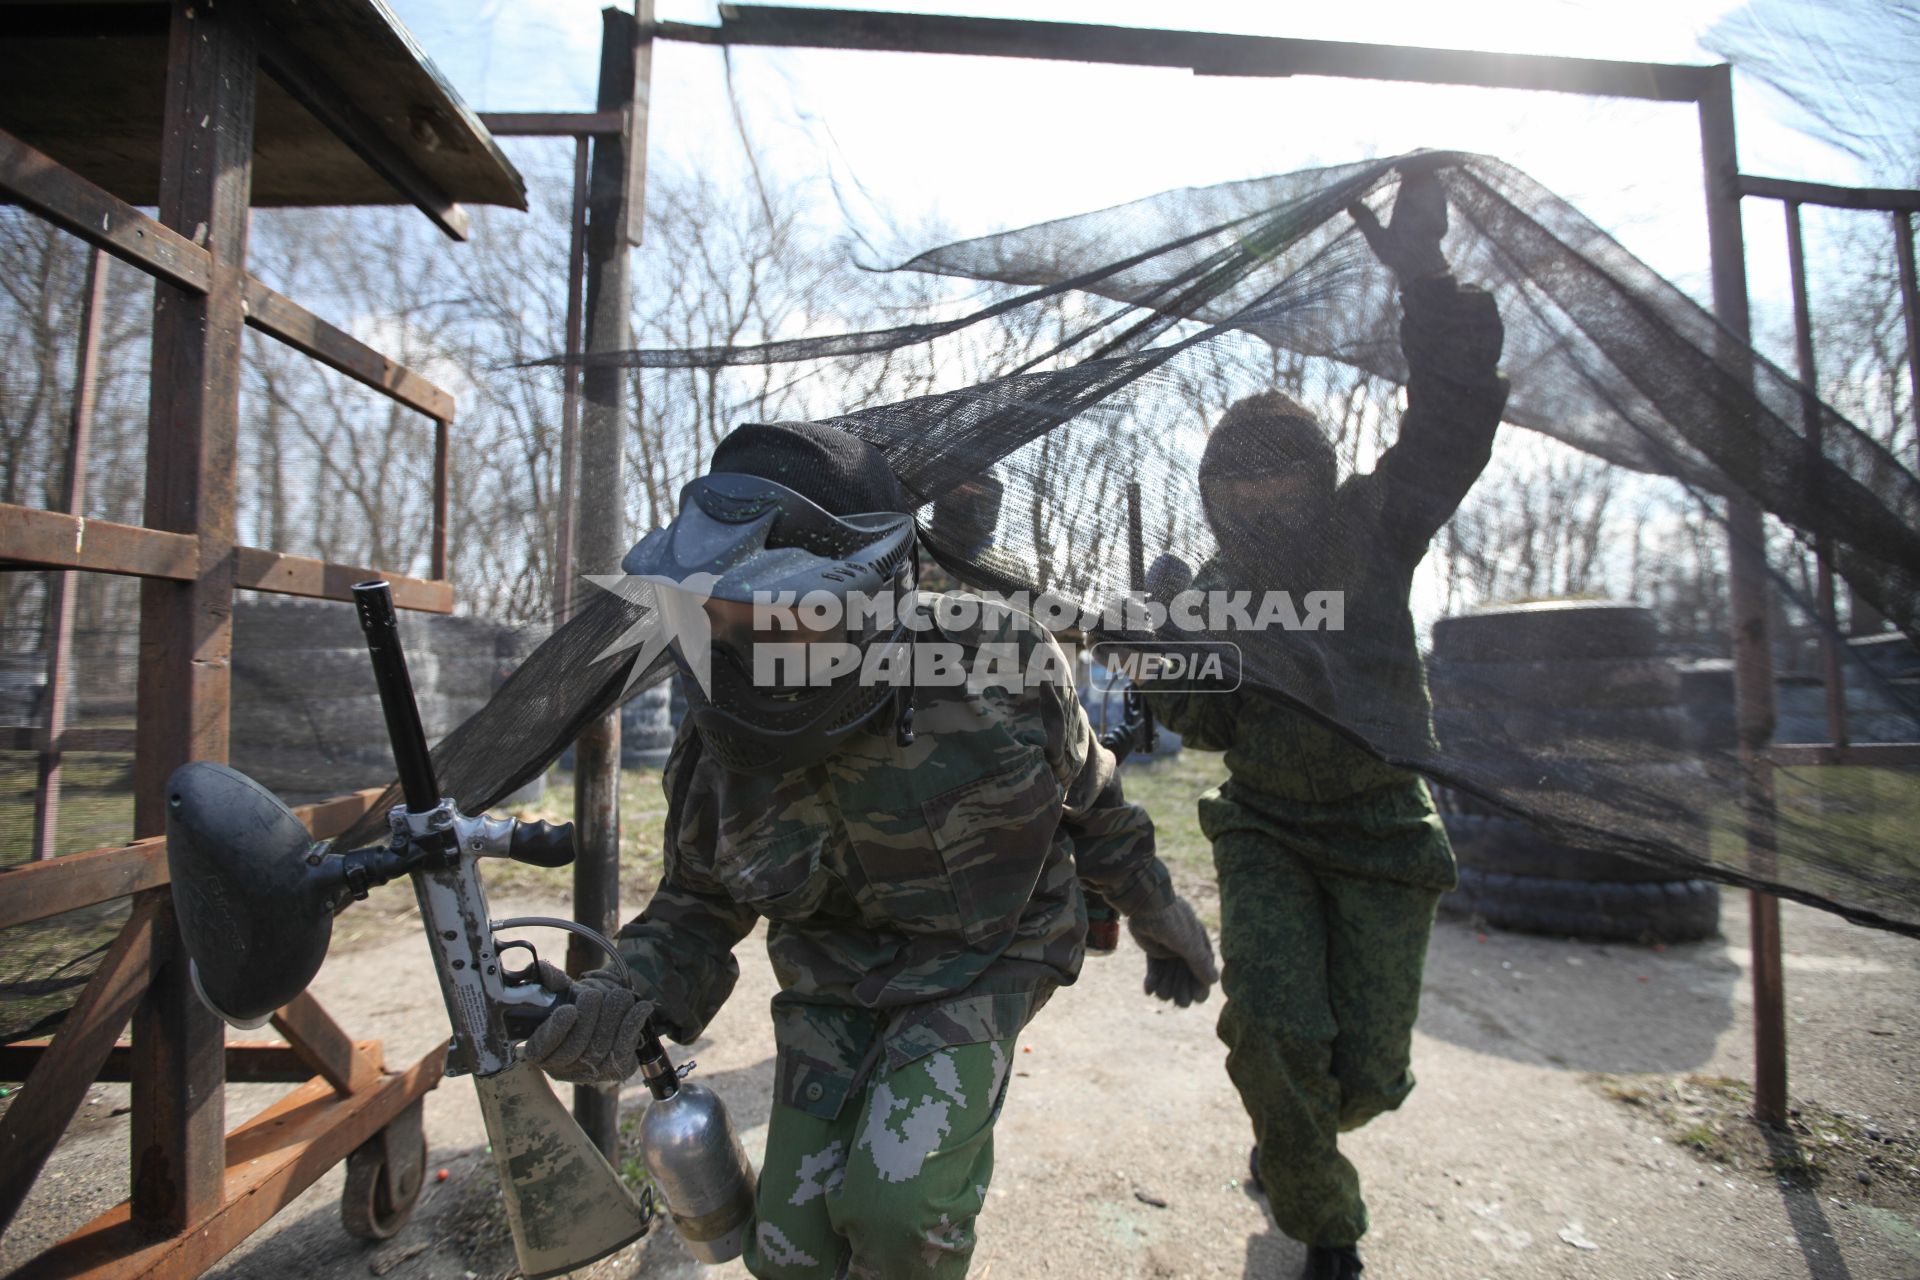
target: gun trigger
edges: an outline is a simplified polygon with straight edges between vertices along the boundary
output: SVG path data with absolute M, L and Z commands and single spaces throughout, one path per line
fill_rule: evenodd
M 539 957 L 532 943 L 522 940 L 509 940 L 496 943 L 495 953 L 503 974 L 510 984 L 518 984 L 524 982 L 538 982 L 538 965 Z M 507 952 L 516 948 L 526 950 L 531 958 L 525 969 L 511 970 L 507 968 L 505 958 Z

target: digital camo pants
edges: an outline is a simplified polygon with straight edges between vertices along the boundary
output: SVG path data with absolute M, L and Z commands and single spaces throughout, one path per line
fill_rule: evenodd
M 1203 824 L 1211 837 L 1221 896 L 1222 1011 L 1217 1030 L 1229 1049 L 1227 1068 L 1252 1122 L 1261 1178 L 1275 1222 L 1284 1233 L 1307 1244 L 1334 1246 L 1357 1242 L 1369 1226 L 1357 1172 L 1338 1148 L 1338 1135 L 1401 1105 L 1414 1086 L 1409 1057 L 1428 942 L 1440 893 L 1453 878 L 1452 857 L 1423 789 L 1398 796 L 1373 794 L 1350 806 L 1319 806 L 1296 827 L 1229 811 L 1229 801 L 1202 801 Z
M 745 1257 L 749 1272 L 766 1280 L 957 1280 L 966 1274 L 975 1243 L 973 1222 L 983 1206 L 992 1169 L 993 1130 L 1004 1098 L 1014 1042 L 1008 1040 L 944 1048 L 890 1072 L 883 1057 L 859 1098 L 850 1100 L 837 1119 L 827 1120 L 775 1103 Z

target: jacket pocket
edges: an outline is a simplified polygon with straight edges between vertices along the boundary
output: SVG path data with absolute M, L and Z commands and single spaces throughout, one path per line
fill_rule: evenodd
M 821 861 L 826 832 L 819 828 L 801 828 L 769 838 L 732 841 L 717 852 L 716 867 L 731 897 L 770 920 L 798 921 L 816 913 L 829 891 L 832 873 Z
M 1061 802 L 1057 781 L 1037 758 L 951 789 L 925 800 L 921 809 L 958 907 L 962 935 L 976 944 L 1011 931 L 1018 925 L 1046 863 L 1060 818 Z

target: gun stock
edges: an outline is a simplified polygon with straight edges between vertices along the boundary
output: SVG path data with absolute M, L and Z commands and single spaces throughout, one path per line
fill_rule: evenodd
M 554 1094 L 542 1072 L 523 1061 L 490 1076 L 475 1076 L 475 1085 L 502 1188 L 519 1267 L 529 1280 L 562 1274 L 606 1257 L 646 1233 L 650 1219 L 595 1144 L 588 1138 Z

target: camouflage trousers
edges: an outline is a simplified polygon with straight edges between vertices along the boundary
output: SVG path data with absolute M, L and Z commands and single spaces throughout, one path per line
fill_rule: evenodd
M 1202 802 L 1202 822 L 1211 837 L 1221 896 L 1222 1010 L 1217 1032 L 1229 1048 L 1227 1068 L 1252 1122 L 1261 1178 L 1275 1222 L 1289 1236 L 1309 1244 L 1334 1246 L 1357 1242 L 1369 1227 L 1356 1169 L 1338 1148 L 1337 1136 L 1399 1106 L 1415 1086 L 1409 1059 L 1427 947 L 1440 894 L 1453 877 L 1451 850 L 1423 788 L 1395 800 L 1369 799 L 1359 810 L 1319 805 L 1295 827 L 1211 797 Z
M 993 1130 L 1005 1097 L 1013 1040 L 942 1048 L 893 1071 L 883 1057 L 862 1093 L 830 1121 L 775 1102 L 745 1255 L 748 1271 L 764 1280 L 959 1280 L 967 1271 L 975 1243 L 973 1224 L 984 1203 L 992 1168 Z

